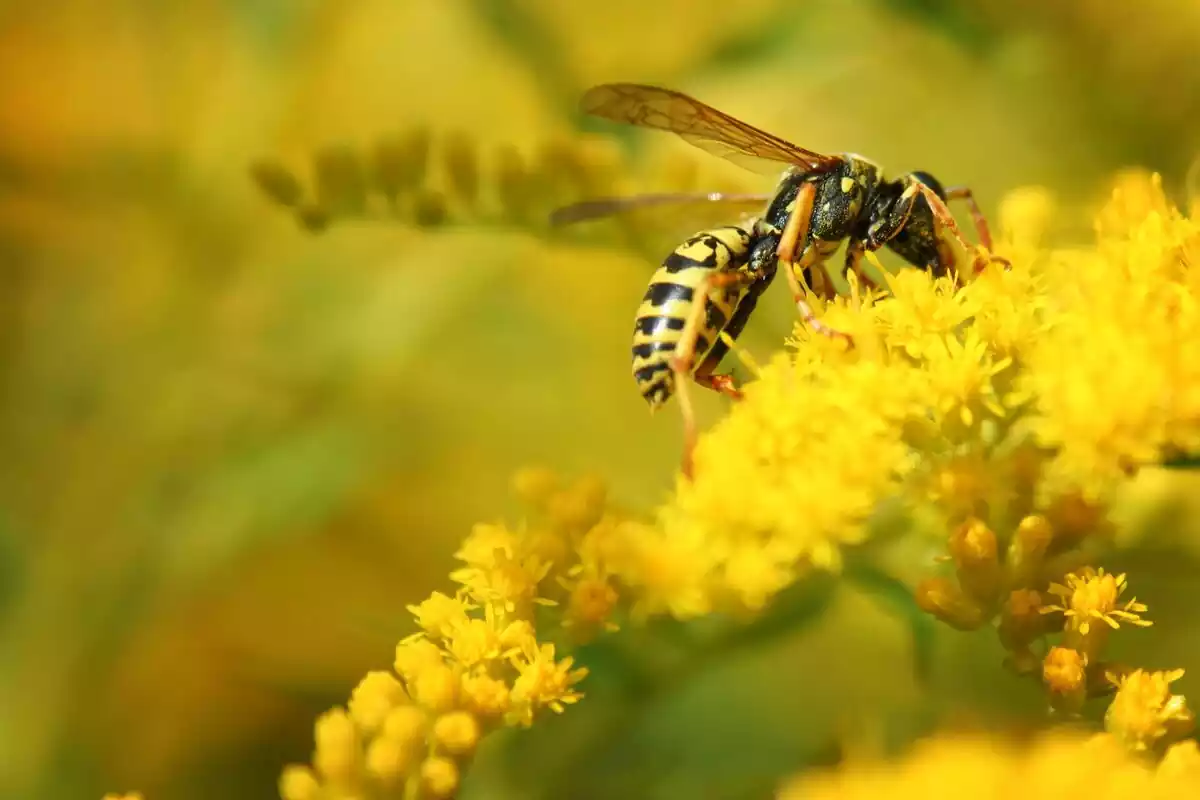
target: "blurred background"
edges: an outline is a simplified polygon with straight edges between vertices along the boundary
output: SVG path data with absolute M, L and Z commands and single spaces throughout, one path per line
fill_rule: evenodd
M 388 666 L 395 641 L 412 630 L 404 606 L 445 585 L 454 545 L 472 523 L 512 514 L 507 477 L 523 463 L 604 475 L 621 505 L 648 509 L 671 488 L 680 445 L 675 411 L 650 417 L 627 372 L 631 319 L 656 261 L 706 220 L 646 220 L 635 237 L 596 225 L 577 235 L 545 235 L 536 202 L 521 223 L 447 200 L 427 215 L 335 214 L 318 233 L 256 186 L 250 165 L 273 159 L 309 186 L 324 154 L 366 152 L 389 135 L 450 142 L 450 185 L 486 181 L 497 153 L 556 176 L 554 152 L 585 152 L 590 178 L 537 196 L 581 200 L 585 189 L 769 188 L 770 181 L 715 161 L 672 138 L 603 128 L 578 118 L 574 101 L 589 84 L 623 79 L 675 87 L 814 150 L 865 153 L 895 172 L 919 168 L 974 188 L 989 213 L 1009 188 L 1042 183 L 1064 199 L 1066 235 L 1088 233 L 1086 210 L 1121 167 L 1158 169 L 1177 193 L 1200 146 L 1200 6 L 1189 0 L 1148 0 L 1136 12 L 1104 0 L 677 0 L 568 3 L 545 0 L 197 0 L 66 0 L 38 3 L 0 2 L 0 446 L 0 798 L 96 798 L 108 790 L 142 789 L 153 800 L 272 797 L 281 765 L 309 758 L 314 714 L 343 700 L 364 671 Z M 858 718 L 1035 718 L 1041 698 L 1002 672 L 994 639 L 925 630 L 937 668 L 918 686 L 908 625 L 859 593 L 841 593 L 812 625 L 722 660 L 646 711 L 605 711 L 586 737 L 575 722 L 493 744 L 465 796 L 583 796 L 590 775 L 635 774 L 646 797 L 740 796 L 823 754 L 838 731 Z M 1195 601 L 1194 563 L 1153 543 L 1126 556 L 1163 567 L 1154 587 L 1130 581 L 1158 619 Z M 1140 632 L 1139 660 L 1155 667 L 1185 666 L 1196 623 L 1181 613 L 1169 630 Z M 789 332 L 793 314 L 783 293 L 772 293 L 742 341 L 764 355 Z M 1137 516 L 1148 530 L 1178 529 L 1188 493 L 1158 478 L 1147 495 L 1178 501 L 1165 516 Z M 539 765 L 551 764 L 558 784 L 539 783 Z M 917 576 L 929 564 L 923 552 L 907 566 Z M 710 420 L 721 402 L 705 396 L 702 410 Z

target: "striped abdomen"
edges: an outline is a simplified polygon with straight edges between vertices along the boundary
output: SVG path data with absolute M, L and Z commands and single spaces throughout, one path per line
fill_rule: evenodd
M 655 408 L 666 402 L 674 390 L 674 377 L 669 362 L 677 347 L 684 327 L 705 278 L 714 273 L 738 269 L 745 264 L 750 250 L 751 234 L 747 229 L 731 226 L 700 233 L 690 238 L 668 257 L 652 278 L 636 317 L 633 347 L 633 375 L 644 398 Z M 700 364 L 731 316 L 744 290 L 744 286 L 711 291 L 706 317 L 700 320 L 692 368 Z

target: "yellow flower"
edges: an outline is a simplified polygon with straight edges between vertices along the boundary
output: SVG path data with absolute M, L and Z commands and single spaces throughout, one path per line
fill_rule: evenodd
M 399 643 L 395 651 L 394 667 L 397 673 L 406 680 L 411 682 L 420 674 L 432 666 L 439 666 L 443 664 L 443 654 L 441 649 L 435 644 L 424 638 L 424 634 L 417 634 Z
M 565 705 L 575 703 L 583 696 L 572 687 L 587 675 L 587 668 L 573 669 L 574 659 L 569 657 L 556 661 L 555 645 L 551 644 L 527 645 L 519 655 L 513 657 L 512 662 L 519 674 L 513 685 L 512 698 L 517 707 L 518 717 L 522 724 L 528 724 L 537 708 L 546 707 L 557 713 L 563 713 Z
M 1179 343 L 1195 341 L 1200 333 L 1200 312 L 1196 262 L 1189 258 L 1200 232 L 1198 221 L 1187 219 L 1165 199 L 1158 178 L 1128 177 L 1098 218 L 1099 243 L 1095 248 L 1059 253 L 1048 262 L 1046 281 L 1047 329 L 1025 353 L 1026 367 L 1020 385 L 1035 405 L 1030 428 L 1040 444 L 1055 451 L 1045 479 L 1047 491 L 1078 488 L 1090 499 L 1104 495 L 1132 469 L 1156 461 L 1174 448 L 1193 449 L 1200 440 L 1200 418 L 1196 387 L 1200 376 L 1200 364 Z
M 407 696 L 402 685 L 391 672 L 373 671 L 367 674 L 353 690 L 348 706 L 349 713 L 359 727 L 369 733 L 378 729 L 392 709 L 407 701 Z
M 1105 573 L 1103 567 L 1098 570 L 1088 567 L 1077 573 L 1066 575 L 1065 585 L 1052 583 L 1047 591 L 1061 598 L 1062 603 L 1047 605 L 1042 609 L 1043 613 L 1063 612 L 1068 621 L 1068 626 L 1086 637 L 1091 631 L 1092 621 L 1101 621 L 1114 630 L 1119 628 L 1119 621 L 1142 627 L 1151 626 L 1151 622 L 1140 617 L 1140 613 L 1146 611 L 1147 607 L 1133 598 L 1120 607 L 1117 600 L 1127 587 L 1125 574 L 1115 575 Z
M 659 525 L 653 526 L 630 521 L 622 526 L 622 551 L 614 566 L 615 571 L 630 588 L 634 598 L 630 613 L 638 620 L 653 614 L 667 612 L 681 618 L 695 617 L 709 612 L 711 608 L 708 582 L 714 555 L 695 531 L 674 526 L 669 511 L 664 511 Z
M 1160 762 L 1158 772 L 1166 778 L 1178 780 L 1190 780 L 1193 786 L 1200 778 L 1200 745 L 1193 739 L 1189 739 L 1170 746 Z
M 417 605 L 410 605 L 406 609 L 416 617 L 417 624 L 429 634 L 437 638 L 446 638 L 457 628 L 462 626 L 467 620 L 467 612 L 478 607 L 461 596 L 450 597 L 440 592 L 434 592 L 429 598 Z
M 1195 785 L 1164 770 L 1157 771 L 1127 754 L 1117 743 L 1104 736 L 1088 737 L 1073 733 L 1049 733 L 1025 747 L 998 737 L 974 735 L 943 735 L 925 743 L 900 760 L 881 764 L 848 763 L 829 773 L 802 776 L 786 783 L 775 796 L 781 800 L 930 800 L 969 797 L 981 800 L 1059 800 L 1082 793 L 1091 800 L 1126 800 L 1135 796 L 1160 800 L 1186 800 L 1194 797 Z
M 361 737 L 351 717 L 342 709 L 333 709 L 320 716 L 315 725 L 315 751 L 313 757 L 313 765 L 325 784 L 344 789 L 352 789 L 361 778 L 362 768 Z
M 728 601 L 756 608 L 812 566 L 837 566 L 840 548 L 862 541 L 865 521 L 880 501 L 897 495 L 915 504 L 933 502 L 952 525 L 976 514 L 999 532 L 1040 511 L 1051 521 L 1060 553 L 1073 545 L 1056 511 L 1076 501 L 1102 517 L 1111 491 L 1141 465 L 1200 445 L 1200 359 L 1186 358 L 1177 343 L 1200 339 L 1200 226 L 1172 208 L 1152 179 L 1139 195 L 1127 186 L 1102 214 L 1094 247 L 1046 252 L 1038 244 L 1053 204 L 1043 191 L 1026 191 L 1006 200 L 1001 246 L 1013 262 L 1010 270 L 993 267 L 959 287 L 951 277 L 933 278 L 920 270 L 903 270 L 887 278 L 888 293 L 860 292 L 824 304 L 824 322 L 854 335 L 853 350 L 799 325 L 793 351 L 776 355 L 745 389 L 745 398 L 700 438 L 695 455 L 695 480 L 681 483 L 658 518 L 659 548 L 682 555 L 680 570 L 692 572 L 655 606 L 703 612 Z M 1037 579 L 1042 554 L 1017 554 L 1008 578 Z M 1134 620 L 1134 605 L 1103 612 L 1105 621 Z M 1103 524 L 1079 533 L 1100 533 Z
M 282 771 L 278 784 L 279 793 L 282 800 L 318 800 L 321 796 L 321 785 L 319 780 L 309 767 L 298 765 L 290 765 Z
M 490 661 L 502 660 L 519 651 L 534 639 L 534 631 L 529 622 L 522 620 L 504 621 L 493 605 L 486 604 L 484 618 L 465 619 L 446 638 L 446 649 L 460 665 L 470 669 Z
M 478 742 L 481 733 L 478 720 L 470 713 L 463 711 L 454 711 L 440 717 L 434 722 L 432 731 L 434 744 L 455 756 L 465 756 L 472 752 Z
M 431 757 L 422 764 L 420 770 L 421 781 L 428 797 L 435 798 L 451 798 L 458 789 L 460 777 L 458 767 L 454 761 L 448 758 L 438 757 Z
M 813 351 L 800 351 L 794 358 L 776 357 L 746 389 L 746 398 L 699 441 L 694 482 L 681 481 L 670 505 L 661 510 L 658 521 L 663 535 L 654 541 L 663 556 L 646 564 L 661 573 L 688 576 L 671 588 L 661 578 L 653 582 L 668 593 L 658 605 L 701 614 L 726 597 L 755 608 L 809 567 L 837 567 L 839 546 L 863 540 L 862 524 L 879 500 L 894 490 L 913 463 L 900 425 L 913 408 L 922 384 L 913 366 L 901 361 L 875 362 L 844 355 L 827 364 L 816 360 Z
M 1050 693 L 1051 705 L 1059 710 L 1074 713 L 1080 710 L 1087 697 L 1087 656 L 1073 649 L 1064 647 L 1052 647 L 1043 661 L 1043 681 Z
M 998 417 L 1004 416 L 1006 412 L 1000 401 L 993 379 L 1013 364 L 1010 357 L 996 355 L 977 329 L 972 328 L 961 338 L 955 336 L 943 338 L 940 343 L 931 343 L 925 351 L 925 364 L 928 374 L 931 408 L 937 414 L 944 417 L 956 413 L 962 425 L 968 427 L 974 425 L 982 409 Z
M 489 568 L 495 565 L 498 557 L 511 558 L 521 550 L 521 539 L 517 533 L 500 524 L 490 524 L 480 523 L 473 526 L 469 535 L 465 538 L 454 556 L 468 565 L 479 568 Z
M 551 600 L 538 596 L 539 585 L 554 564 L 535 555 L 514 554 L 498 548 L 492 553 L 491 563 L 485 566 L 467 566 L 451 573 L 450 578 L 460 584 L 476 599 L 482 602 L 499 604 L 509 613 L 517 612 L 528 613 L 532 604 L 554 604 Z
M 508 712 L 511 706 L 511 692 L 509 686 L 503 681 L 485 674 L 467 674 L 462 677 L 461 693 L 464 705 L 479 717 L 490 720 L 498 719 Z
M 1136 670 L 1122 676 L 1109 676 L 1118 688 L 1105 716 L 1105 728 L 1127 747 L 1136 752 L 1150 749 L 1164 739 L 1176 739 L 1188 734 L 1194 726 L 1195 718 L 1182 695 L 1171 694 L 1170 684 L 1182 677 L 1184 671 L 1180 669 L 1166 672 L 1152 672 Z
M 569 593 L 567 603 L 563 613 L 563 627 L 580 628 L 590 631 L 600 629 L 611 632 L 617 630 L 618 626 L 611 619 L 619 598 L 619 593 L 607 577 L 580 564 L 571 570 L 566 577 L 560 579 L 560 583 Z

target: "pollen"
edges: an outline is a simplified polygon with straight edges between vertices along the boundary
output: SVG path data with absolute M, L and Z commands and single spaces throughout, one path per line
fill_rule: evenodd
M 855 184 L 854 180 L 849 177 L 843 177 L 840 182 L 840 188 L 843 193 L 849 193 L 853 188 Z

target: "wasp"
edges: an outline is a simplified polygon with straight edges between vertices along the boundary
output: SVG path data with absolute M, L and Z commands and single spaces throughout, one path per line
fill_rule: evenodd
M 877 164 L 858 154 L 823 155 L 800 147 L 731 116 L 681 92 L 647 85 L 616 83 L 593 87 L 583 95 L 582 112 L 612 121 L 671 132 L 706 151 L 753 170 L 786 168 L 770 194 L 662 194 L 592 200 L 559 209 L 552 215 L 551 224 L 578 222 L 641 207 L 693 202 L 756 205 L 762 210 L 742 222 L 697 233 L 673 251 L 655 272 L 636 315 L 632 350 L 634 380 L 653 411 L 678 392 L 684 427 L 683 474 L 690 476 L 697 429 L 687 386 L 692 381 L 737 400 L 742 396 L 731 376 L 716 371 L 731 342 L 743 329 L 764 292 L 781 267 L 799 314 L 813 330 L 853 343 L 848 335 L 822 324 L 807 303 L 801 279 L 826 299 L 834 294 L 822 267 L 844 241 L 848 241 L 842 269 L 869 287 L 878 288 L 862 268 L 863 255 L 886 246 L 914 267 L 930 270 L 936 276 L 951 274 L 955 266 L 951 237 L 969 254 L 973 251 L 946 205 L 950 199 L 966 201 L 984 253 L 993 247 L 988 225 L 969 187 L 945 187 L 929 173 L 916 171 L 889 180 Z M 976 254 L 974 268 L 978 272 L 999 257 Z

